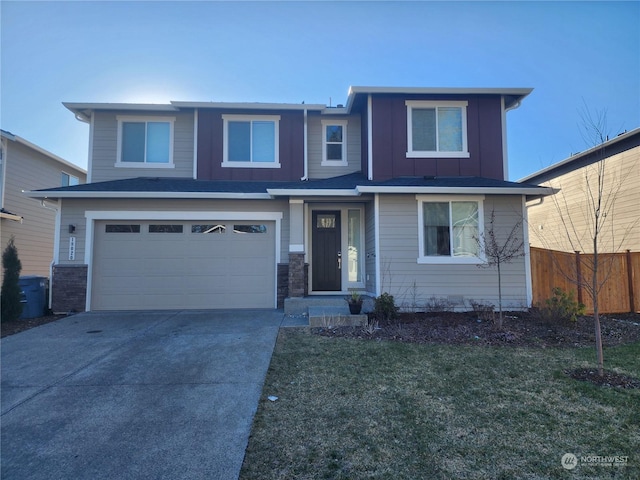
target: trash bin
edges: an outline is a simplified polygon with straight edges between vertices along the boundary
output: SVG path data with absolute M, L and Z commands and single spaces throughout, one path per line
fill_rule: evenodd
M 22 319 L 28 319 L 40 317 L 44 315 L 46 302 L 46 288 L 47 278 L 39 276 L 24 276 L 19 278 L 19 286 L 24 296 L 22 313 L 20 317 Z

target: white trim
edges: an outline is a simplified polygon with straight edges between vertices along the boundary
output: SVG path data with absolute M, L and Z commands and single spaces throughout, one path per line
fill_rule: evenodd
M 197 179 L 198 145 L 198 133 L 199 117 L 199 113 L 198 109 L 194 109 L 194 133 L 193 146 L 194 150 L 193 155 L 193 179 Z
M 27 191 L 23 194 L 31 198 L 40 198 L 44 199 L 59 198 L 147 198 L 160 199 L 164 198 L 171 199 L 177 198 L 192 199 L 272 199 L 271 195 L 267 193 L 249 193 L 227 192 L 166 192 L 162 191 L 150 192 L 136 192 L 70 191 Z
M 478 234 L 484 233 L 484 203 L 485 197 L 482 195 L 439 195 L 416 195 L 418 211 L 418 250 L 417 264 L 469 264 L 478 265 L 486 262 L 483 249 L 479 247 L 479 252 L 480 256 L 456 256 L 452 255 L 446 256 L 428 256 L 424 255 L 424 213 L 423 203 L 442 202 L 477 202 L 478 206 Z
M 305 252 L 305 248 L 304 244 L 291 244 L 289 247 L 289 252 L 294 253 L 303 253 Z
M 428 101 L 408 100 L 405 101 L 407 117 L 407 147 L 406 158 L 470 158 L 468 147 L 467 128 L 467 115 L 468 101 Z M 436 108 L 436 127 L 438 130 L 438 122 L 437 109 L 441 107 L 451 107 L 460 108 L 461 112 L 462 144 L 462 151 L 441 151 L 439 148 L 439 136 L 436 131 L 436 150 L 432 151 L 422 151 L 413 149 L 412 128 L 412 109 L 417 108 Z
M 380 245 L 380 197 L 377 192 L 374 196 L 374 237 L 375 245 L 374 249 L 375 255 L 374 262 L 375 260 L 375 297 L 379 296 L 381 293 L 381 259 L 380 254 L 381 250 Z
M 305 203 L 304 199 L 296 199 L 290 198 L 289 200 L 289 204 L 303 204 Z
M 372 118 L 373 114 L 372 105 L 372 97 L 370 93 L 367 98 L 367 152 L 368 172 L 367 176 L 368 180 L 373 180 L 373 149 Z
M 358 196 L 361 194 L 355 189 L 285 189 L 267 189 L 268 193 L 273 196 L 289 196 L 287 195 L 312 197 L 325 196 Z
M 326 119 L 321 119 L 322 131 L 322 157 L 321 166 L 348 166 L 347 149 L 347 131 L 348 121 L 345 119 L 341 119 L 333 121 Z M 341 154 L 342 160 L 327 160 L 327 151 L 326 128 L 328 126 L 341 126 L 343 131 L 342 131 Z
M 175 168 L 174 161 L 174 126 L 176 117 L 168 116 L 151 116 L 129 115 L 116 115 L 117 125 L 117 147 L 115 167 L 124 168 Z M 143 162 L 123 162 L 121 157 L 122 155 L 122 128 L 124 122 L 139 123 L 145 123 L 145 153 Z M 147 150 L 146 125 L 151 122 L 164 123 L 169 123 L 169 157 L 167 163 L 159 163 L 147 162 Z
M 526 293 L 527 301 L 527 307 L 532 306 L 533 298 L 532 284 L 531 267 L 531 263 L 528 221 L 528 209 L 526 203 L 526 199 L 523 195 L 521 202 L 522 202 L 522 216 L 523 220 L 522 224 L 524 252 L 525 272 Z
M 280 115 L 247 115 L 223 114 L 221 116 L 223 120 L 223 159 L 221 166 L 227 168 L 281 168 L 279 153 L 279 144 L 280 138 L 279 129 Z M 229 145 L 228 138 L 228 125 L 229 121 L 244 122 L 248 122 L 251 124 L 255 121 L 268 121 L 274 123 L 274 162 L 255 162 L 251 160 L 245 161 L 228 161 L 228 149 Z M 251 126 L 249 134 L 253 135 L 253 129 Z M 253 157 L 253 151 L 249 154 Z
M 543 187 L 530 188 L 524 187 L 431 187 L 397 186 L 356 186 L 357 193 L 403 193 L 426 194 L 463 194 L 481 195 L 498 194 L 511 195 L 550 195 L 554 193 L 553 188 Z
M 281 226 L 283 216 L 282 212 L 263 212 L 195 211 L 104 211 L 85 210 L 86 225 L 85 246 L 85 262 L 88 267 L 87 278 L 86 311 L 91 311 L 91 304 L 95 222 L 105 220 L 138 220 L 142 221 L 161 220 L 178 220 L 182 221 L 205 220 L 234 220 L 245 221 L 249 220 L 256 221 L 275 221 L 275 263 L 274 268 L 275 274 L 274 283 L 275 287 L 273 292 L 274 308 L 277 308 L 277 267 L 280 262 Z

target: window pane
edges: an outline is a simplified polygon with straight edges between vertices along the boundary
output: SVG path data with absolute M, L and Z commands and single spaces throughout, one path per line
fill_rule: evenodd
M 462 151 L 462 110 L 458 107 L 440 107 L 438 110 L 438 127 L 439 151 Z
M 62 173 L 61 176 L 61 186 L 64 187 L 69 186 L 70 184 L 70 178 L 68 174 Z
M 228 161 L 250 161 L 251 159 L 250 141 L 251 137 L 251 127 L 250 122 L 240 122 L 235 121 L 231 122 L 228 122 Z
M 361 258 L 360 215 L 360 210 L 348 210 L 348 278 L 350 282 L 357 282 L 361 281 L 360 264 L 361 266 Z
M 342 160 L 342 145 L 340 144 L 327 144 L 326 147 L 327 156 L 327 160 Z
M 222 224 L 209 224 L 205 225 L 191 225 L 191 233 L 202 233 L 206 234 L 213 233 L 225 233 L 226 229 L 226 226 Z
M 450 241 L 449 218 L 449 202 L 431 202 L 423 204 L 424 220 L 424 256 L 435 256 L 450 255 Z
M 149 233 L 183 233 L 183 225 L 161 224 L 163 225 L 149 225 Z
M 478 256 L 478 206 L 477 202 L 452 202 L 453 243 L 454 252 L 453 256 Z
M 112 224 L 107 224 L 105 227 L 105 233 L 140 233 L 140 225 Z
M 328 215 L 318 214 L 316 221 L 316 227 L 319 229 L 331 229 L 336 228 L 336 215 Z
M 254 121 L 252 124 L 253 128 L 252 131 L 253 135 L 252 142 L 252 154 L 253 156 L 252 161 L 257 162 L 275 162 L 275 124 L 271 121 Z
M 266 225 L 234 225 L 233 229 L 235 233 L 266 233 L 267 229 Z
M 412 150 L 417 151 L 436 151 L 436 116 L 434 108 L 424 109 L 412 108 Z
M 147 162 L 152 163 L 169 163 L 170 151 L 170 124 L 167 122 L 147 122 Z
M 141 122 L 124 122 L 122 125 L 122 143 L 121 162 L 144 162 L 145 142 L 145 123 Z
M 341 143 L 343 140 L 343 133 L 341 125 L 326 125 L 326 142 L 336 142 Z

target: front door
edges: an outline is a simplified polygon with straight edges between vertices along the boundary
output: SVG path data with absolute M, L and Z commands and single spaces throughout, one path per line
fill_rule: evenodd
M 341 220 L 340 211 L 313 211 L 312 220 L 312 291 L 341 291 L 341 269 L 342 265 L 341 250 Z

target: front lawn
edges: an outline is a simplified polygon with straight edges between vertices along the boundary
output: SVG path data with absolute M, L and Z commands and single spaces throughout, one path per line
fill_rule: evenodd
M 421 344 L 345 338 L 331 338 L 310 334 L 305 329 L 282 329 L 269 369 L 241 473 L 240 479 L 427 479 L 640 478 L 640 389 L 602 387 L 569 378 L 563 370 L 594 366 L 594 348 L 544 348 Z M 605 349 L 605 368 L 640 378 L 640 342 Z M 577 465 L 572 471 L 562 467 L 561 459 L 566 452 L 577 456 Z M 604 465 L 604 456 L 617 457 L 611 466 Z

